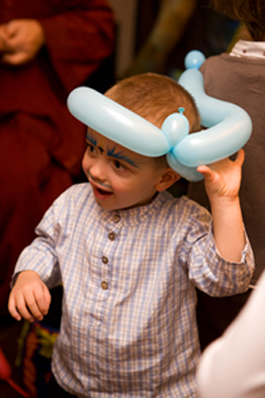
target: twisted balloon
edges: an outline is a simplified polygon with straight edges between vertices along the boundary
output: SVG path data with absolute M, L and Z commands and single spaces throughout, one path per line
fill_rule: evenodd
M 158 157 L 166 154 L 168 163 L 172 169 L 188 180 L 195 182 L 204 178 L 196 169 L 199 165 L 212 163 L 229 156 L 238 151 L 248 140 L 252 131 L 252 125 L 250 117 L 243 109 L 238 106 L 206 95 L 203 84 L 203 77 L 199 69 L 205 58 L 200 51 L 192 51 L 185 57 L 185 65 L 187 70 L 182 73 L 179 82 L 194 98 L 198 107 L 203 126 L 205 130 L 189 135 L 189 124 L 187 118 L 183 115 L 181 110 L 168 116 L 160 129 L 140 116 L 92 89 L 85 87 L 76 88 L 70 94 L 67 101 L 69 110 L 78 120 L 113 141 L 133 151 L 145 156 Z

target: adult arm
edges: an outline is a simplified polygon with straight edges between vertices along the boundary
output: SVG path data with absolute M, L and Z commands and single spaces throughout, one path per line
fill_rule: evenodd
M 265 394 L 265 329 L 265 315 L 264 311 L 265 293 L 265 273 L 264 273 L 246 305 L 236 319 L 221 338 L 217 340 L 205 350 L 200 362 L 197 375 L 198 381 L 198 385 L 201 398 L 264 398 Z
M 85 82 L 88 78 L 114 50 L 114 16 L 106 0 L 93 0 L 87 1 L 61 0 L 58 5 L 51 8 L 50 15 L 42 18 L 33 17 L 25 18 L 14 18 L 0 26 L 0 46 L 1 62 L 16 66 L 27 63 L 36 58 L 40 64 L 48 63 L 55 73 L 66 94 L 70 92 L 73 88 Z M 45 72 L 49 75 L 49 70 Z

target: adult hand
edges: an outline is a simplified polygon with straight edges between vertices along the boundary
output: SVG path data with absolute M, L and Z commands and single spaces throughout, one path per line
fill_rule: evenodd
M 41 24 L 37 20 L 29 19 L 15 19 L 2 26 L 3 29 L 0 29 L 0 51 L 3 47 L 2 62 L 12 65 L 18 65 L 23 64 L 28 62 L 35 57 L 38 52 L 44 43 L 45 39 L 44 31 Z M 1 44 L 2 40 L 3 42 L 2 47 Z
M 0 25 L 0 54 L 1 54 L 6 51 L 6 32 L 5 25 Z

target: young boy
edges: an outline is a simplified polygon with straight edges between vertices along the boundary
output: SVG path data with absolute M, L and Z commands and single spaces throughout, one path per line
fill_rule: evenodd
M 140 155 L 104 137 L 98 132 L 88 129 L 87 150 L 83 159 L 83 168 L 90 182 L 72 187 L 59 197 L 48 211 L 36 230 L 39 237 L 22 253 L 15 270 L 15 282 L 9 298 L 9 311 L 15 319 L 40 320 L 47 313 L 50 302 L 49 288 L 62 282 L 64 290 L 61 330 L 54 347 L 52 367 L 54 376 L 52 380 L 53 390 L 48 396 L 109 397 L 197 397 L 195 374 L 200 351 L 195 314 L 196 299 L 195 286 L 214 296 L 230 295 L 246 290 L 253 271 L 252 253 L 245 235 L 238 196 L 244 154 L 241 149 L 235 162 L 226 159 L 215 164 L 210 168 L 202 165 L 197 169 L 205 176 L 205 184 L 212 207 L 212 216 L 203 208 L 185 197 L 175 199 L 165 190 L 181 177 L 167 165 L 165 157 L 153 158 Z M 108 91 L 107 96 L 160 127 L 167 116 L 183 107 L 193 132 L 199 129 L 199 116 L 192 97 L 174 81 L 167 77 L 154 74 L 144 74 L 123 80 Z

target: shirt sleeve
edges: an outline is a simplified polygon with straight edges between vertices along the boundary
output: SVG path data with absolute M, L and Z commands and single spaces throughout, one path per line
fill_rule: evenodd
M 101 64 L 104 59 L 113 53 L 114 49 L 115 36 L 114 31 L 115 26 L 113 13 L 106 0 L 75 1 L 71 0 L 62 0 L 62 12 L 48 18 L 41 19 L 40 22 L 43 27 L 45 35 L 45 46 L 48 52 L 51 63 L 61 83 L 64 87 L 67 93 L 77 86 L 83 83 Z
M 33 270 L 39 274 L 43 282 L 45 282 L 50 289 L 61 284 L 61 276 L 56 251 L 56 245 L 61 237 L 61 230 L 60 225 L 56 220 L 56 211 L 65 195 L 61 195 L 48 210 L 39 224 L 36 229 L 37 237 L 33 242 L 22 251 L 15 268 L 12 280 L 12 285 L 13 285 L 19 272 L 27 270 Z
M 250 297 L 248 302 L 234 322 L 232 323 L 223 336 L 210 345 L 205 351 L 200 362 L 197 375 L 200 394 L 200 398 L 263 398 L 265 395 L 265 331 L 265 315 L 264 311 L 265 293 L 265 273 L 263 273 L 257 286 Z
M 224 259 L 219 253 L 216 247 L 212 229 L 212 219 L 208 211 L 201 207 L 193 205 L 190 216 L 188 232 L 185 241 L 189 278 L 196 287 L 212 297 L 223 297 L 245 292 L 248 289 L 250 281 L 254 271 L 254 260 L 252 250 L 247 236 L 245 232 L 246 244 L 242 252 L 241 262 L 231 262 Z

